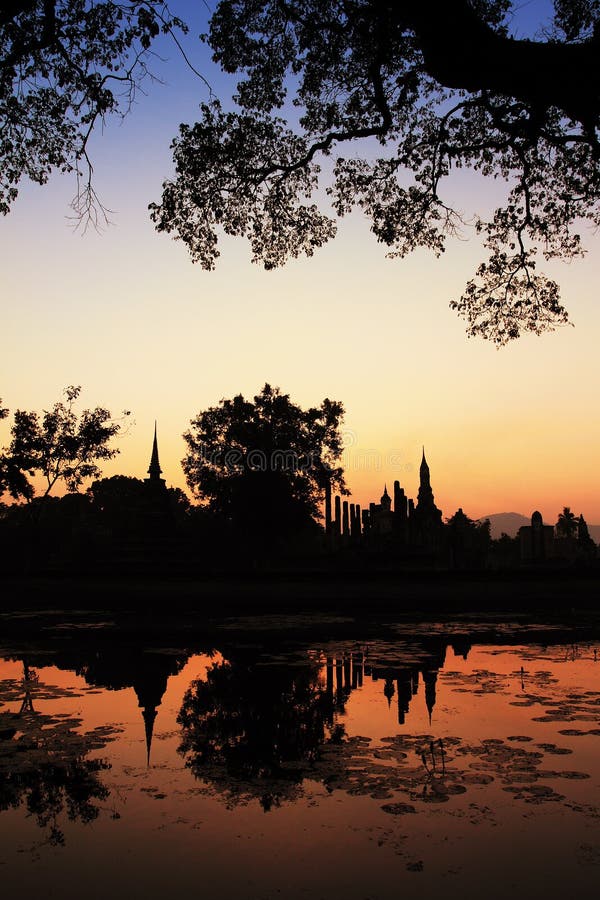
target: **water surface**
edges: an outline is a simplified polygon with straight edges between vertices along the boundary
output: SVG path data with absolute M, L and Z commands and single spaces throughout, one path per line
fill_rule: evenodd
M 300 620 L 283 634 L 269 619 L 228 622 L 208 640 L 191 631 L 147 640 L 120 636 L 109 622 L 90 630 L 57 620 L 34 640 L 16 639 L 0 651 L 0 877 L 3 887 L 22 896 L 112 897 L 217 896 L 225 898 L 359 898 L 438 897 L 443 893 L 465 897 L 558 897 L 596 891 L 600 869 L 600 644 L 595 633 L 544 627 L 479 629 L 474 625 L 389 625 L 379 637 L 341 634 L 334 624 L 307 631 Z

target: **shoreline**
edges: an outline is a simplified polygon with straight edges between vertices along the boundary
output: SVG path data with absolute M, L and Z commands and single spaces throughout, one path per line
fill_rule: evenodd
M 433 612 L 459 613 L 522 612 L 554 613 L 581 610 L 589 612 L 600 611 L 600 572 L 596 570 L 519 571 L 488 572 L 398 571 L 358 572 L 280 572 L 193 576 L 188 573 L 106 574 L 102 576 L 52 574 L 4 577 L 1 582 L 0 611 L 66 608 L 123 610 L 132 607 L 153 611 L 170 610 L 191 611 L 208 616 L 240 613 L 257 614 L 268 612 L 332 612 L 418 614 Z

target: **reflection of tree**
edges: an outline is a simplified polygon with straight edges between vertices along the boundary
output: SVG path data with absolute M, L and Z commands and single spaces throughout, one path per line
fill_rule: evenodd
M 38 677 L 36 671 L 30 667 L 24 659 L 23 664 L 23 698 L 19 714 L 22 715 L 26 712 L 33 713 L 33 695 L 34 689 L 38 682 Z
M 186 692 L 178 718 L 182 731 L 181 753 L 187 756 L 187 765 L 198 778 L 206 779 L 230 795 L 258 796 L 266 810 L 285 796 L 290 796 L 314 763 L 333 720 L 333 697 L 317 682 L 318 665 L 286 666 L 231 662 L 215 664 L 207 671 L 206 680 L 195 680 Z
M 97 818 L 100 808 L 98 803 L 108 798 L 110 792 L 100 779 L 100 773 L 111 766 L 101 759 L 86 759 L 90 751 L 103 748 L 112 737 L 111 729 L 99 728 L 85 734 L 76 733 L 82 722 L 79 718 L 66 718 L 43 714 L 34 710 L 34 695 L 38 680 L 35 672 L 25 662 L 23 682 L 9 681 L 2 683 L 2 696 L 5 701 L 21 701 L 19 713 L 0 712 L 0 811 L 23 805 L 41 828 L 48 829 L 48 841 L 53 845 L 64 844 L 64 835 L 59 823 L 62 816 L 86 824 Z M 44 685 L 43 696 L 47 700 L 51 689 Z
M 421 638 L 419 649 L 411 647 L 412 655 L 421 657 L 411 665 L 403 663 L 405 651 L 392 647 L 377 654 L 375 666 L 368 662 L 361 648 L 340 648 L 325 656 L 324 678 L 319 678 L 324 655 L 307 656 L 305 665 L 272 663 L 267 656 L 257 657 L 237 648 L 228 654 L 230 662 L 212 665 L 204 680 L 193 681 L 184 697 L 178 720 L 182 728 L 182 741 L 179 749 L 195 776 L 212 784 L 234 802 L 258 797 L 265 808 L 296 795 L 303 778 L 307 777 L 327 784 L 349 784 L 348 768 L 355 765 L 353 740 L 346 741 L 344 725 L 338 721 L 353 691 L 361 688 L 365 674 L 384 680 L 383 692 L 389 703 L 397 694 L 398 720 L 402 725 L 410 702 L 418 688 L 419 672 L 423 679 L 426 703 L 430 718 L 435 704 L 437 673 L 443 665 L 447 644 L 444 638 L 434 635 Z
M 97 818 L 100 809 L 94 801 L 105 801 L 109 795 L 109 791 L 100 781 L 99 772 L 111 767 L 103 760 L 87 760 L 77 758 L 69 761 L 52 759 L 51 763 L 23 771 L 12 772 L 2 778 L 0 786 L 0 810 L 25 804 L 29 815 L 34 816 L 40 828 L 49 828 L 48 840 L 52 845 L 64 844 L 64 834 L 58 823 L 61 815 L 65 813 L 70 821 L 79 821 L 86 824 Z

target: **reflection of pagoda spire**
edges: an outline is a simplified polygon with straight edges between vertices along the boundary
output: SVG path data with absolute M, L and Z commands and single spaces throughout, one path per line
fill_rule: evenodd
M 457 636 L 452 638 L 450 644 L 456 657 L 460 656 L 465 660 L 467 660 L 468 654 L 472 646 L 471 641 L 468 636 Z
M 141 660 L 136 665 L 137 671 L 133 685 L 144 722 L 147 754 L 147 764 L 150 765 L 150 754 L 155 720 L 157 715 L 157 709 L 160 705 L 167 686 L 167 678 L 170 673 L 168 658 L 161 659 L 158 655 L 144 654 Z
M 431 726 L 432 714 L 436 701 L 436 685 L 438 674 L 438 669 L 423 672 L 423 679 L 425 687 L 425 699 L 429 717 L 429 723 Z
M 407 673 L 402 679 L 398 679 L 397 683 L 398 693 L 398 723 L 402 725 L 405 723 L 405 716 L 408 712 L 411 698 L 413 694 L 410 673 Z
M 157 714 L 156 708 L 150 707 L 145 707 L 142 713 L 145 726 L 145 730 L 147 754 L 147 765 L 149 768 L 150 762 L 150 756 L 153 732 L 154 724 Z
M 392 707 L 391 706 L 391 700 L 395 693 L 395 688 L 392 677 L 386 677 L 385 681 L 384 690 L 383 692 L 388 702 L 388 708 Z

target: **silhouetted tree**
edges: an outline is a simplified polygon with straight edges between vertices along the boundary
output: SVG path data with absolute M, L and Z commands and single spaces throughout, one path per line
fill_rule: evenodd
M 590 536 L 587 524 L 582 514 L 581 513 L 577 521 L 577 541 L 578 549 L 583 557 L 591 557 L 595 555 L 597 550 L 596 544 Z
M 177 42 L 175 32 L 188 30 L 182 21 L 172 14 L 161 0 L 7 0 L 0 6 L 0 212 L 7 213 L 18 192 L 18 184 L 23 175 L 43 185 L 53 170 L 78 172 L 78 192 L 73 204 L 76 211 L 95 220 L 102 207 L 97 201 L 91 181 L 92 167 L 87 152 L 88 141 L 95 124 L 111 114 L 125 115 L 134 101 L 141 84 L 149 74 L 147 67 L 151 44 L 160 32 L 171 33 Z
M 509 536 L 506 532 L 502 532 L 500 538 L 491 541 L 490 553 L 493 564 L 503 568 L 517 566 L 520 561 L 520 544 L 518 536 Z
M 489 519 L 479 522 L 470 519 L 460 507 L 455 514 L 447 520 L 445 533 L 450 551 L 452 565 L 458 568 L 484 565 L 491 546 L 491 528 Z
M 188 485 L 198 498 L 209 503 L 210 509 L 224 516 L 231 524 L 252 539 L 284 537 L 315 526 L 326 480 L 344 490 L 343 471 L 336 464 L 342 453 L 342 439 L 339 428 L 343 412 L 342 403 L 325 399 L 320 406 L 304 410 L 290 400 L 289 396 L 266 384 L 253 401 L 246 400 L 241 394 L 201 413 L 191 422 L 191 429 L 183 435 L 189 451 L 182 462 Z
M 215 58 L 225 71 L 242 75 L 235 98 L 239 111 L 225 111 L 218 100 L 202 105 L 200 122 L 182 125 L 173 145 L 176 176 L 164 184 L 161 204 L 150 204 L 157 230 L 175 233 L 204 268 L 213 269 L 218 254 L 218 230 L 249 238 L 254 259 L 270 269 L 299 254 L 310 255 L 336 233 L 335 219 L 310 200 L 320 180 L 319 160 L 337 154 L 332 165 L 326 165 L 327 191 L 340 218 L 358 206 L 370 217 L 375 237 L 390 248 L 390 256 L 404 256 L 419 245 L 441 254 L 446 237 L 459 231 L 464 221 L 444 195 L 444 181 L 454 168 L 469 167 L 484 177 L 506 181 L 507 199 L 488 220 L 477 217 L 474 224 L 490 254 L 452 307 L 467 320 L 468 332 L 503 344 L 525 331 L 537 333 L 568 321 L 555 282 L 536 271 L 536 257 L 569 259 L 581 254 L 580 237 L 572 228 L 584 220 L 599 225 L 600 166 L 598 66 L 600 7 L 596 0 L 555 0 L 553 21 L 535 40 L 512 38 L 508 27 L 514 15 L 518 27 L 518 5 L 507 0 L 454 0 L 450 3 L 356 0 L 219 0 L 207 36 Z M 366 144 L 362 159 L 356 143 Z
M 143 507 L 145 498 L 144 483 L 141 479 L 128 476 L 116 475 L 106 478 L 95 480 L 88 489 L 87 494 L 91 497 L 95 510 L 109 521 L 117 520 L 121 517 L 127 517 L 132 511 L 136 513 Z
M 560 513 L 555 527 L 556 529 L 557 536 L 561 538 L 574 538 L 577 533 L 578 525 L 578 519 L 569 507 L 564 507 L 562 513 Z
M 94 481 L 87 492 L 91 500 L 95 518 L 100 527 L 119 539 L 142 539 L 156 531 L 156 516 L 160 516 L 160 526 L 173 534 L 189 520 L 190 502 L 186 495 L 178 488 L 164 488 L 158 496 L 148 483 L 135 477 L 116 475 Z
M 20 410 L 15 411 L 11 433 L 12 441 L 2 454 L 3 464 L 9 472 L 19 473 L 6 481 L 6 486 L 15 498 L 22 496 L 29 502 L 45 500 L 60 481 L 71 491 L 76 491 L 86 479 L 100 474 L 98 462 L 113 458 L 120 451 L 110 446 L 110 442 L 121 430 L 121 424 L 112 418 L 109 411 L 101 407 L 90 410 L 85 409 L 78 415 L 75 410 L 75 405 L 80 393 L 80 387 L 71 386 L 65 389 L 65 400 L 57 403 L 40 417 L 37 413 Z M 44 489 L 37 499 L 29 478 L 38 475 L 43 479 Z
M 84 494 L 76 492 L 70 492 L 60 497 L 52 497 L 45 501 L 37 501 L 45 503 L 44 514 L 42 518 L 40 537 L 44 536 L 46 544 L 62 552 L 65 559 L 79 555 L 84 547 L 90 549 L 91 502 L 89 497 Z
M 22 497 L 28 497 L 31 493 L 31 489 L 26 476 L 11 457 L 3 450 L 0 454 L 0 498 L 5 492 L 15 499 Z M 0 420 L 7 418 L 9 410 L 1 406 L 1 399 L 0 401 Z

